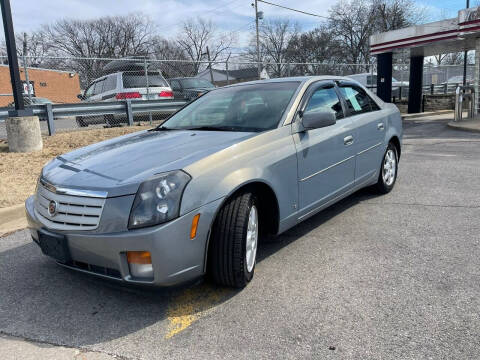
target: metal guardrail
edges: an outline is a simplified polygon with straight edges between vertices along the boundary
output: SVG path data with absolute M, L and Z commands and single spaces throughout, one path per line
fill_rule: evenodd
M 445 83 L 441 84 L 434 84 L 426 85 L 422 86 L 422 91 L 423 95 L 454 95 L 457 87 L 461 85 L 456 83 Z M 397 101 L 408 100 L 409 92 L 409 86 L 392 86 L 392 99 L 395 103 Z M 376 85 L 371 85 L 366 87 L 376 94 Z
M 53 135 L 55 131 L 54 119 L 61 117 L 89 116 L 115 114 L 125 114 L 129 125 L 133 125 L 133 115 L 140 113 L 159 112 L 167 114 L 175 113 L 188 102 L 184 101 L 174 100 L 139 100 L 135 101 L 129 100 L 123 101 L 107 102 L 64 104 L 52 104 L 32 105 L 27 107 L 33 109 L 33 114 L 41 119 L 47 119 L 48 125 L 49 135 Z M 9 111 L 14 109 L 10 107 L 4 107 L 0 109 L 0 121 L 5 120 L 9 115 Z

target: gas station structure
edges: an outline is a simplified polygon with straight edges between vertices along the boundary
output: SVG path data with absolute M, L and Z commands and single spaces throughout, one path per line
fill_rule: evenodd
M 472 50 L 476 50 L 475 57 L 474 88 L 475 103 L 478 104 L 480 69 L 480 7 L 459 10 L 457 17 L 449 19 L 377 34 L 370 36 L 370 53 L 377 56 L 377 95 L 386 102 L 391 102 L 392 90 L 392 74 L 393 56 L 397 53 L 406 53 L 410 58 L 409 89 L 408 113 L 416 113 L 421 112 L 422 104 L 422 87 L 424 58 L 430 56 Z

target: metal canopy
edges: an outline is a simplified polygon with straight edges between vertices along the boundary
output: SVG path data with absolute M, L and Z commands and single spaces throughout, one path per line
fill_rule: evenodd
M 460 10 L 456 18 L 449 19 L 406 28 L 373 35 L 370 38 L 371 55 L 377 55 L 383 53 L 404 51 L 409 50 L 411 56 L 429 56 L 475 49 L 475 38 L 480 37 L 480 7 Z

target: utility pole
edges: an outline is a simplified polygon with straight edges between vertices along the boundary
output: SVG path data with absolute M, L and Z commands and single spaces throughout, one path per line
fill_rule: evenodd
M 212 65 L 210 57 L 210 54 L 208 46 L 207 45 L 206 50 L 207 56 L 209 64 L 209 69 L 211 81 L 212 84 L 214 84 L 214 79 L 213 74 Z
M 20 79 L 17 54 L 16 51 L 15 37 L 13 28 L 13 24 L 11 12 L 10 1 L 8 0 L 0 0 L 4 30 L 5 34 L 5 39 L 7 50 L 9 68 L 13 94 L 17 116 L 26 116 L 23 98 L 23 87 Z M 30 116 L 30 112 L 27 109 L 27 111 Z
M 464 60 L 463 77 L 463 86 L 466 86 L 467 82 L 467 63 L 468 59 L 467 58 L 468 54 L 468 50 L 465 50 L 464 53 Z M 468 9 L 470 5 L 470 0 L 466 0 L 466 8 Z
M 13 95 L 15 103 L 15 109 L 9 112 L 9 116 L 5 122 L 6 125 L 7 139 L 10 152 L 29 152 L 42 150 L 43 145 L 39 120 L 37 116 L 33 116 L 33 109 L 25 109 L 23 98 L 23 87 L 20 78 L 18 62 L 13 25 L 10 2 L 9 0 L 0 0 L 0 3 L 6 43 L 9 69 Z
M 230 83 L 229 78 L 229 68 L 228 64 L 231 54 L 230 52 L 225 63 L 226 73 L 227 81 L 227 85 L 231 84 Z
M 28 34 L 24 33 L 23 48 L 23 63 L 25 75 L 25 77 L 27 85 L 27 92 L 30 104 L 32 104 L 32 96 L 30 88 L 30 84 L 28 71 L 27 62 L 27 35 Z
M 255 0 L 254 4 L 255 12 L 256 32 L 256 41 L 257 59 L 258 75 L 258 79 L 262 78 L 261 77 L 261 71 L 260 54 L 260 50 L 259 31 L 259 27 L 258 8 L 258 0 Z

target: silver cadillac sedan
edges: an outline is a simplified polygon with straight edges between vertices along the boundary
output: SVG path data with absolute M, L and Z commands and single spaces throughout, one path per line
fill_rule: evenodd
M 244 83 L 217 89 L 205 94 L 176 113 L 160 126 L 91 145 L 57 157 L 44 167 L 39 178 L 36 193 L 26 201 L 26 212 L 32 236 L 44 254 L 50 256 L 60 265 L 83 272 L 132 284 L 168 286 L 196 279 L 207 274 L 220 285 L 242 288 L 253 278 L 259 241 L 279 234 L 361 188 L 372 185 L 379 193 L 388 193 L 394 187 L 401 152 L 402 126 L 400 113 L 394 105 L 385 103 L 356 82 L 346 78 L 322 76 L 290 78 Z

